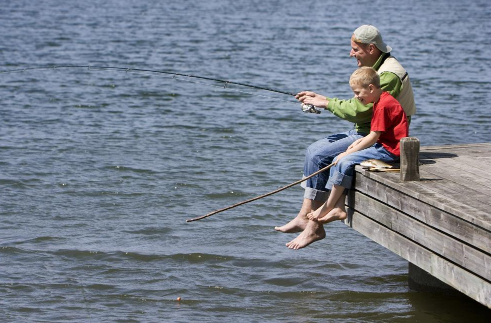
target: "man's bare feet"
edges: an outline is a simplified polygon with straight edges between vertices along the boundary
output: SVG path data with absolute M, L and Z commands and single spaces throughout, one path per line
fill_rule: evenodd
M 343 204 L 343 207 L 337 207 L 333 209 L 327 214 L 323 217 L 319 218 L 317 221 L 322 224 L 326 224 L 337 220 L 345 220 L 347 216 L 347 214 L 345 210 Z
M 279 227 L 275 227 L 275 230 L 280 232 L 287 233 L 294 233 L 303 231 L 306 227 L 308 222 L 307 214 L 320 207 L 325 201 L 316 201 L 304 198 L 301 209 L 296 217 L 285 225 Z
M 302 214 L 300 214 L 292 220 L 286 224 L 280 227 L 275 227 L 275 230 L 285 233 L 292 233 L 299 232 L 303 231 L 306 227 L 308 222 L 308 219 Z
M 323 225 L 318 222 L 314 221 L 308 221 L 307 225 L 304 231 L 298 236 L 293 240 L 286 244 L 288 248 L 297 250 L 306 247 L 312 243 L 319 240 L 324 239 L 326 235 Z

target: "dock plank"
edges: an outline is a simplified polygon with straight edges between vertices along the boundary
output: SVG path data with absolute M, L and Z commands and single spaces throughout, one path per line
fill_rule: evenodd
M 421 172 L 425 175 L 429 173 L 441 178 L 441 180 L 423 180 L 424 186 L 436 192 L 446 198 L 465 204 L 470 205 L 486 214 L 491 205 L 491 201 L 489 197 L 491 194 L 491 188 L 478 184 L 482 180 L 473 176 L 468 176 L 464 173 L 458 174 L 452 172 L 447 169 L 436 167 L 425 167 Z
M 491 282 L 491 255 L 488 254 L 466 243 L 427 225 L 427 224 L 405 214 L 360 192 L 357 192 L 350 197 L 349 206 L 359 210 L 364 210 L 358 212 L 369 218 L 386 227 L 421 245 L 430 244 L 434 252 L 447 259 L 461 266 Z
M 481 158 L 477 160 L 466 156 L 451 158 L 446 158 L 438 161 L 438 163 L 432 164 L 424 164 L 420 167 L 429 172 L 436 171 L 442 172 L 448 175 L 444 177 L 450 179 L 449 175 L 453 178 L 461 177 L 462 180 L 455 179 L 454 181 L 464 184 L 463 185 L 477 182 L 488 189 L 491 188 L 491 173 L 486 171 L 487 165 L 491 165 L 491 159 L 487 158 Z
M 355 188 L 358 189 L 357 185 L 361 185 L 365 191 L 370 190 L 369 184 L 372 183 L 362 179 L 372 179 L 378 183 L 386 185 L 389 189 L 384 194 L 391 194 L 392 191 L 400 192 L 447 212 L 452 214 L 464 220 L 479 226 L 491 232 L 491 220 L 488 211 L 489 207 L 480 202 L 469 205 L 467 196 L 455 196 L 451 198 L 442 194 L 440 190 L 445 189 L 445 183 L 443 178 L 424 171 L 420 169 L 422 181 L 406 182 L 400 182 L 397 173 L 380 173 L 365 171 L 358 166 L 356 167 L 357 175 L 355 178 Z M 434 184 L 435 182 L 442 183 L 438 185 Z
M 436 147 L 421 147 L 419 172 L 420 181 L 401 181 L 401 174 L 372 172 L 362 169 L 359 165 L 355 169 L 355 184 L 349 195 L 347 203 L 349 216 L 345 223 L 366 236 L 404 258 L 444 282 L 491 309 L 491 172 L 488 171 L 491 165 L 491 143 L 466 145 L 452 145 Z

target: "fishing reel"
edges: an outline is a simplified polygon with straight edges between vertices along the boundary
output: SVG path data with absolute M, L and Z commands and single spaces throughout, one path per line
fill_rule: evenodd
M 314 105 L 302 103 L 301 106 L 303 112 L 307 113 L 311 113 L 320 114 L 321 112 L 321 110 L 320 110 L 316 107 Z

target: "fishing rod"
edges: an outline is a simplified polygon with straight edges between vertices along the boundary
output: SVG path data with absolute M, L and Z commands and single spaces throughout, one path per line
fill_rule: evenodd
M 283 94 L 291 96 L 295 96 L 296 94 L 290 92 L 282 91 L 265 87 L 253 85 L 237 82 L 214 78 L 194 75 L 181 73 L 170 71 L 155 70 L 135 68 L 131 68 L 108 66 L 101 66 L 79 65 L 52 65 L 48 66 L 32 67 L 17 69 L 0 71 L 0 74 L 21 72 L 37 70 L 54 69 L 58 69 L 62 68 L 67 69 L 78 69 L 82 68 L 92 70 L 114 70 L 128 72 L 141 72 L 162 74 L 182 77 L 206 80 L 225 84 L 225 87 L 230 84 L 262 90 L 272 92 Z
M 186 220 L 186 222 L 192 222 L 200 220 L 211 216 L 218 213 L 234 208 L 241 205 L 249 203 L 268 196 L 275 194 L 305 181 L 331 168 L 335 163 L 332 163 L 327 166 L 302 179 L 289 184 L 285 186 L 275 190 L 259 196 L 249 199 L 227 207 L 214 211 L 202 216 Z
M 43 66 L 22 68 L 7 70 L 0 70 L 0 74 L 21 73 L 21 72 L 53 69 L 77 69 L 100 70 L 109 70 L 126 72 L 149 73 L 165 75 L 173 78 L 180 77 L 210 81 L 224 84 L 224 88 L 231 90 L 236 90 L 234 89 L 227 88 L 228 85 L 234 85 L 251 88 L 259 90 L 277 93 L 295 97 L 297 95 L 293 93 L 265 87 L 215 78 L 208 77 L 169 71 L 156 70 L 136 68 L 132 68 L 109 66 L 74 65 L 49 65 L 47 66 Z M 318 108 L 311 105 L 305 104 L 302 103 L 302 111 L 308 113 L 314 113 L 318 114 L 321 112 Z M 255 94 L 242 91 L 238 91 L 252 95 L 256 95 Z

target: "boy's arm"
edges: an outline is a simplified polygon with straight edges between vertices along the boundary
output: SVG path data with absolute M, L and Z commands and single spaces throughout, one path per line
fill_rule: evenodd
M 358 143 L 349 147 L 348 150 L 338 155 L 336 159 L 335 163 L 339 162 L 340 159 L 350 154 L 367 148 L 372 146 L 372 145 L 376 143 L 382 133 L 381 131 L 371 131 L 368 135 L 362 138 L 358 142 Z

